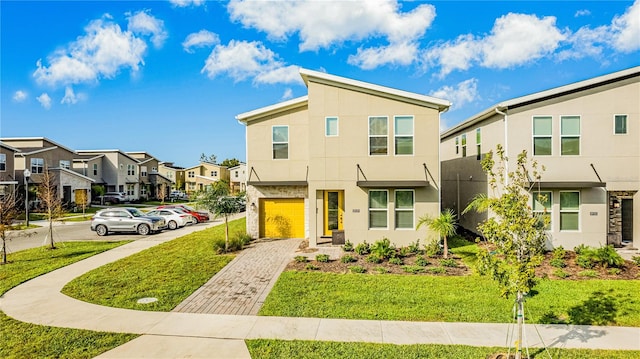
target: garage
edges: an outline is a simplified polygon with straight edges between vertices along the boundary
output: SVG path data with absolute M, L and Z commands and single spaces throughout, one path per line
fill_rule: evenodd
M 305 238 L 305 223 L 304 202 L 304 198 L 264 198 L 259 201 L 260 206 L 259 225 L 259 233 L 261 238 Z

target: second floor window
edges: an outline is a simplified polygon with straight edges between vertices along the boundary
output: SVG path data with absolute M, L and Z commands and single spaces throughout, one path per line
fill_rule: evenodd
M 338 117 L 326 117 L 325 122 L 326 120 L 325 129 L 325 134 L 327 137 L 334 136 L 338 136 Z
M 93 164 L 93 175 L 96 176 L 98 175 L 98 166 L 97 164 Z
M 195 178 L 195 172 L 193 171 L 189 171 L 188 174 L 188 178 Z
M 455 153 L 456 155 L 459 154 L 459 137 L 456 137 L 455 140 Z
M 481 159 L 481 129 L 479 128 L 477 129 L 476 130 L 476 140 L 477 154 L 476 159 L 479 160 Z
M 542 116 L 538 117 L 533 117 L 533 154 L 536 156 L 547 156 L 552 155 L 552 117 L 548 116 Z
M 0 154 L 0 171 L 6 171 L 6 154 Z
M 44 159 L 40 158 L 31 158 L 31 173 L 34 174 L 39 173 L 43 173 L 44 171 Z
M 369 155 L 388 155 L 388 117 L 369 117 Z
M 561 155 L 580 155 L 580 116 L 561 116 Z
M 135 175 L 135 165 L 131 164 L 127 165 L 127 175 Z
M 289 139 L 288 126 L 272 126 L 272 153 L 273 159 L 288 159 Z
M 395 155 L 413 155 L 413 146 L 414 142 L 413 138 L 414 132 L 414 121 L 413 116 L 397 116 L 394 118 L 395 144 Z
M 467 154 L 466 148 L 467 150 L 467 145 L 466 134 L 463 134 L 461 137 L 462 153 L 462 157 L 466 157 L 466 152 Z
M 615 115 L 614 118 L 614 134 L 627 134 L 627 115 Z
M 211 171 L 211 177 L 217 177 L 217 171 Z
M 147 167 L 145 166 L 141 166 L 140 174 L 142 177 L 146 177 L 147 175 Z
M 69 169 L 70 169 L 70 161 L 66 160 L 60 160 L 59 163 L 60 168 Z

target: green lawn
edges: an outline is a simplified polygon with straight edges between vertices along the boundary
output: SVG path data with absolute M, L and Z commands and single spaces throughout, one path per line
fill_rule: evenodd
M 224 224 L 190 234 L 148 249 L 91 271 L 67 284 L 62 291 L 66 295 L 85 301 L 101 305 L 139 310 L 160 311 L 170 311 L 206 282 L 234 258 L 234 255 L 216 255 L 213 249 L 213 239 L 224 238 Z M 245 218 L 229 222 L 230 235 L 245 231 Z M 146 297 L 158 298 L 156 302 L 148 304 L 137 304 L 138 300 Z
M 462 277 L 394 275 L 346 274 L 289 271 L 282 274 L 260 310 L 260 315 L 273 316 L 423 321 L 474 322 L 511 322 L 512 301 L 500 298 L 498 286 L 489 278 L 474 275 Z M 567 322 L 583 324 L 607 324 L 623 326 L 640 326 L 640 281 L 608 280 L 568 281 L 542 280 L 536 288 L 537 293 L 526 300 L 529 321 L 550 323 Z
M 269 359 L 291 358 L 302 359 L 350 359 L 373 358 L 400 358 L 404 359 L 423 358 L 443 359 L 441 358 L 469 359 L 486 358 L 488 354 L 505 353 L 505 348 L 485 347 L 475 347 L 459 345 L 402 345 L 362 343 L 269 340 L 259 339 L 261 340 L 245 340 L 252 358 Z M 625 359 L 640 358 L 640 352 L 634 351 L 591 350 L 581 349 L 550 349 L 548 353 L 540 349 L 530 349 L 531 358 L 548 359 L 550 354 L 553 358 L 572 359 L 589 359 L 594 358 Z
M 91 358 L 133 339 L 138 335 L 96 332 L 92 331 L 50 327 L 24 323 L 13 319 L 0 312 L 0 358 Z M 0 265 L 0 295 L 17 285 L 38 276 L 110 249 L 128 243 L 120 240 L 120 242 L 66 242 L 55 250 L 36 248 L 9 254 L 8 258 L 9 264 Z

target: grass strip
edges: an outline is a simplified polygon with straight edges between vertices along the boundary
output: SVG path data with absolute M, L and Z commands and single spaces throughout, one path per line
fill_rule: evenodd
M 477 347 L 458 345 L 430 345 L 425 344 L 415 345 L 398 345 L 388 344 L 300 341 L 270 340 L 261 339 L 257 340 L 245 340 L 252 358 L 269 359 L 291 358 L 308 359 L 324 359 L 401 358 L 405 359 L 432 358 L 436 359 L 447 358 L 468 359 L 486 358 L 490 354 L 507 352 L 504 348 L 490 347 Z M 574 359 L 600 358 L 617 359 L 623 359 L 640 358 L 640 352 L 636 351 L 575 349 L 559 349 L 553 348 L 548 350 L 553 358 Z M 548 353 L 537 348 L 533 348 L 529 350 L 532 358 L 549 358 Z
M 205 283 L 233 259 L 234 255 L 216 255 L 213 249 L 213 243 L 216 238 L 224 238 L 224 226 L 220 225 L 192 233 L 148 249 L 93 270 L 73 280 L 62 289 L 63 293 L 74 298 L 99 305 L 129 309 L 153 311 L 170 311 Z M 245 218 L 229 222 L 230 236 L 245 232 Z M 158 298 L 156 302 L 145 304 L 136 303 L 140 298 Z
M 2 341 L 0 348 L 0 358 L 91 358 L 134 339 L 137 335 L 129 334 L 97 332 L 93 331 L 51 327 L 19 322 L 0 312 L 0 337 Z M 58 243 L 59 248 L 54 250 L 45 249 L 40 247 L 9 254 L 8 259 L 9 263 L 5 265 L 0 265 L 0 295 L 14 287 L 28 280 L 102 252 L 127 243 L 126 241 L 110 242 L 70 242 Z
M 342 274 L 289 271 L 282 274 L 261 309 L 259 315 L 272 316 L 389 320 L 463 322 L 484 322 L 507 323 L 512 321 L 511 317 L 513 301 L 499 297 L 500 292 L 496 284 L 488 278 L 474 275 L 459 277 L 353 274 Z M 526 309 L 529 314 L 528 322 L 541 323 L 562 323 L 631 326 L 640 326 L 640 280 L 604 280 L 570 281 L 543 280 L 536 287 L 536 292 L 526 300 Z M 592 313 L 590 318 L 579 313 Z

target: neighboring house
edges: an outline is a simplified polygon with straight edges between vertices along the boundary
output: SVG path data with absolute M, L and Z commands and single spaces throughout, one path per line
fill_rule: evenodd
M 80 191 L 84 192 L 84 198 L 90 199 L 90 192 L 93 179 L 89 178 L 71 170 L 74 158 L 78 155 L 76 152 L 64 146 L 44 137 L 24 137 L 22 138 L 3 138 L 2 142 L 15 148 L 21 150 L 15 153 L 15 175 L 16 179 L 20 184 L 24 183 L 24 170 L 29 169 L 30 173 L 29 182 L 29 186 L 37 185 L 42 183 L 43 174 L 47 168 L 53 175 L 54 180 L 59 192 L 59 197 L 64 205 L 76 201 L 76 194 Z
M 238 115 L 236 119 L 246 125 L 247 162 L 247 232 L 254 237 L 285 237 L 308 238 L 311 248 L 328 241 L 336 243 L 345 238 L 353 243 L 374 242 L 386 237 L 397 245 L 406 245 L 424 237 L 425 230 L 416 231 L 417 218 L 425 214 L 435 216 L 439 214 L 439 132 L 440 114 L 451 106 L 448 101 L 318 72 L 303 69 L 299 72 L 308 88 L 309 95 Z
M 160 174 L 159 170 L 159 161 L 153 156 L 145 152 L 142 151 L 138 152 L 127 152 L 128 155 L 139 160 L 139 173 L 140 183 L 139 187 L 140 191 L 140 197 L 144 199 L 155 198 L 168 198 L 169 194 L 174 182 L 170 179 Z M 160 196 L 161 192 L 164 192 L 164 196 Z
M 184 190 L 185 184 L 185 177 L 184 168 L 176 165 L 172 162 L 161 161 L 163 162 L 159 162 L 159 171 L 163 176 L 167 178 L 173 182 L 171 190 Z
M 548 232 L 550 239 L 549 247 L 561 246 L 571 249 L 580 244 L 595 246 L 611 243 L 618 245 L 623 241 L 636 247 L 640 242 L 640 66 L 498 103 L 441 134 L 442 181 L 442 206 L 460 213 L 477 193 L 490 194 L 487 179 L 480 166 L 481 156 L 501 144 L 511 162 L 506 170 L 513 171 L 518 153 L 526 149 L 529 156 L 545 168 L 540 183 L 536 185 L 533 194 L 541 193 L 547 201 L 531 201 L 533 210 L 549 217 L 551 222 Z M 472 232 L 486 216 L 471 212 L 460 217 L 460 223 Z
M 77 154 L 73 160 L 72 168 L 74 171 L 92 179 L 93 179 L 94 183 L 92 184 L 106 187 L 107 183 L 103 177 L 103 164 L 104 154 L 95 154 L 83 155 Z
M 229 168 L 231 193 L 237 193 L 241 192 L 246 191 L 246 184 L 247 176 L 246 174 L 247 166 L 245 163 L 241 163 L 236 166 Z
M 208 162 L 202 161 L 199 165 L 187 168 L 184 169 L 185 177 L 185 191 L 190 194 L 202 190 L 209 185 L 220 180 L 230 181 L 229 172 L 228 167 Z
M 137 159 L 117 149 L 111 149 L 107 150 L 78 150 L 77 153 L 82 156 L 92 158 L 103 154 L 102 161 L 102 172 L 101 177 L 104 181 L 106 188 L 106 192 L 125 192 L 128 200 L 135 201 L 140 199 L 140 188 L 139 163 Z
M 0 196 L 4 196 L 6 194 L 14 192 L 20 183 L 16 179 L 14 160 L 15 155 L 19 150 L 0 141 Z

